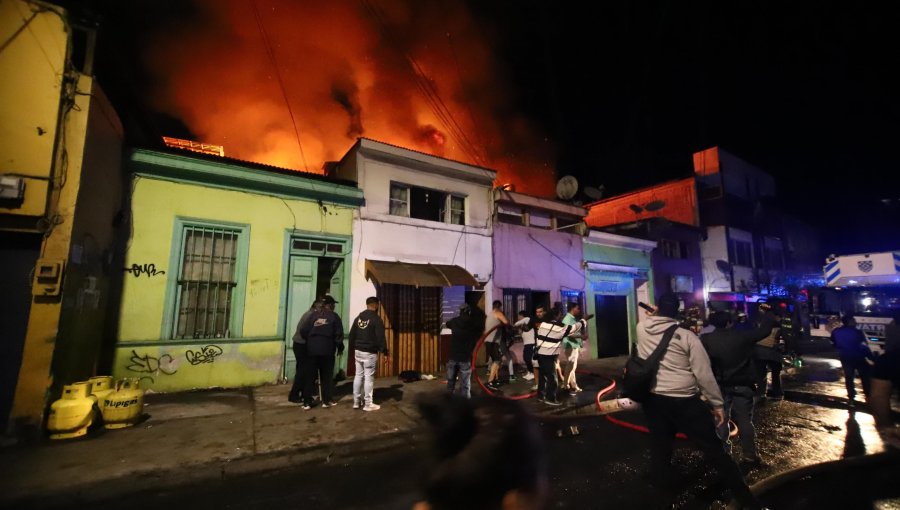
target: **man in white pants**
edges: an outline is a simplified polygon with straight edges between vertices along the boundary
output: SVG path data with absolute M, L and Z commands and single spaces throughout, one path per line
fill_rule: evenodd
M 374 381 L 374 376 L 377 366 L 378 354 L 383 352 L 385 364 L 389 363 L 388 352 L 386 345 L 385 330 L 384 324 L 378 313 L 380 302 L 378 298 L 373 296 L 366 299 L 367 309 L 360 313 L 351 326 L 349 340 L 354 347 L 355 365 L 356 370 L 353 388 L 354 400 L 353 409 L 362 409 L 366 411 L 375 411 L 381 408 L 372 400 Z
M 568 336 L 564 340 L 565 352 L 567 361 L 565 370 L 566 380 L 566 385 L 571 395 L 574 395 L 583 390 L 577 385 L 576 373 L 580 352 L 585 336 L 583 332 L 574 335 Z M 567 306 L 567 313 L 562 320 L 562 323 L 569 326 L 576 324 L 582 312 L 579 304 L 571 301 Z

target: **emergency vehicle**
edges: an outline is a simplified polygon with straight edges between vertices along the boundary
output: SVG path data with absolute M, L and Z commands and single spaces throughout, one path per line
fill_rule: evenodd
M 837 256 L 829 256 L 824 267 L 825 287 L 810 294 L 812 312 L 818 327 L 811 330 L 813 336 L 830 336 L 831 330 L 839 324 L 839 318 L 850 314 L 857 320 L 857 327 L 863 331 L 869 339 L 872 350 L 877 353 L 883 351 L 885 328 L 900 311 L 900 251 Z

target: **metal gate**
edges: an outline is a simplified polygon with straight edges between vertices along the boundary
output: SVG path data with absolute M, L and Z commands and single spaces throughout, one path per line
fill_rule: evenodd
M 378 287 L 378 294 L 382 305 L 380 313 L 385 323 L 387 346 L 391 356 L 391 364 L 387 367 L 380 363 L 378 367 L 377 376 L 394 376 L 405 370 L 414 370 L 424 373 L 433 373 L 439 371 L 439 340 L 442 311 L 441 287 L 417 287 L 408 285 L 385 284 Z

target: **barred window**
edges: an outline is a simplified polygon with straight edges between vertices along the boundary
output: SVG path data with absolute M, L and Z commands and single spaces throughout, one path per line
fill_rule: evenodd
M 231 336 L 230 329 L 234 290 L 237 285 L 237 247 L 241 229 L 200 226 L 185 226 L 184 231 L 180 269 L 177 282 L 177 297 L 175 338 L 222 338 Z

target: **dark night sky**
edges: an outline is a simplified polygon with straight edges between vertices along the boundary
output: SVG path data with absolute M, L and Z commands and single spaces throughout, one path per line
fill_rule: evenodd
M 531 105 L 560 147 L 560 172 L 574 174 L 586 183 L 603 184 L 614 193 L 691 173 L 691 152 L 717 144 L 775 175 L 784 207 L 825 228 L 827 249 L 841 251 L 900 249 L 900 157 L 896 151 L 900 105 L 897 67 L 900 57 L 896 15 L 851 4 L 798 5 L 793 2 L 701 3 L 671 3 L 666 6 L 642 7 L 636 2 L 596 2 L 589 4 L 496 1 L 478 11 L 502 27 L 509 45 L 504 48 Z M 517 12 L 514 22 L 500 23 L 509 12 Z
M 635 2 L 556 2 L 533 0 L 469 1 L 477 21 L 496 35 L 498 57 L 507 64 L 521 108 L 543 127 L 559 149 L 558 172 L 576 175 L 583 184 L 604 184 L 611 194 L 690 174 L 692 152 L 717 144 L 775 175 L 784 207 L 825 229 L 826 249 L 837 252 L 900 249 L 900 154 L 896 151 L 900 105 L 896 67 L 900 64 L 900 19 L 890 10 L 851 3 L 740 2 L 643 4 Z M 112 62 L 138 61 L 139 44 L 133 35 L 148 27 L 120 26 L 106 27 L 100 43 L 116 40 L 115 57 L 101 56 L 97 70 L 107 89 L 125 84 Z M 107 26 L 119 16 L 102 0 L 94 8 L 106 12 Z M 159 1 L 154 11 L 141 19 L 152 20 L 167 16 Z M 111 96 L 129 97 L 114 90 Z M 139 68 L 128 72 L 139 77 Z

